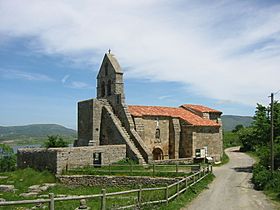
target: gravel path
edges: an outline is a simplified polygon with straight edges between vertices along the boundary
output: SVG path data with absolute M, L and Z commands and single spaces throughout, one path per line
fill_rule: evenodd
M 220 167 L 214 167 L 214 173 L 216 177 L 214 181 L 210 184 L 208 189 L 201 193 L 189 206 L 182 208 L 182 210 L 205 210 L 203 209 L 212 210 L 271 210 L 276 208 L 266 197 L 261 191 L 257 191 L 252 188 L 253 187 L 250 181 L 252 175 L 251 171 L 254 160 L 250 157 L 244 153 L 238 152 L 238 147 L 226 149 L 226 152 L 230 159 L 229 163 Z

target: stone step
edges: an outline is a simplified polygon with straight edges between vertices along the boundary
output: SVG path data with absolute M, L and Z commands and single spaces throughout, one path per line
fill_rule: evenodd
M 105 106 L 109 112 L 111 118 L 121 129 L 126 138 L 129 142 L 131 146 L 130 146 L 131 148 L 134 152 L 138 159 L 140 164 L 146 164 L 146 162 L 138 149 L 131 138 L 129 134 L 126 130 L 122 125 L 121 121 L 119 119 L 114 113 L 112 109 L 110 104 L 107 101 L 108 105 L 107 103 Z M 106 103 L 105 101 L 104 103 Z

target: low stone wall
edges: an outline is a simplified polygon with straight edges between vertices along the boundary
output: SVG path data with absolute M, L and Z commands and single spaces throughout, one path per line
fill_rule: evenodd
M 103 176 L 83 175 L 57 175 L 57 177 L 60 181 L 62 183 L 66 185 L 70 185 L 93 186 L 131 186 L 148 185 L 163 185 L 167 184 L 169 185 L 176 182 L 177 181 L 181 179 L 177 178 L 161 178 L 163 177 L 157 178 L 148 177 L 132 176 Z
M 18 149 L 17 156 L 17 164 L 18 168 L 24 168 L 29 167 L 34 168 L 40 170 L 49 170 L 54 173 L 60 174 L 64 170 L 82 167 L 89 166 L 93 166 L 95 153 L 100 157 L 100 164 L 102 165 L 116 162 L 126 158 L 126 145 L 105 145 L 103 146 L 94 146 L 78 147 L 56 148 L 48 148 L 50 149 L 42 148 L 22 148 Z
M 194 162 L 193 159 L 194 158 L 181 158 L 179 159 L 173 159 L 157 160 L 153 160 L 153 163 L 158 164 L 178 164 L 176 163 L 181 164 L 192 164 Z

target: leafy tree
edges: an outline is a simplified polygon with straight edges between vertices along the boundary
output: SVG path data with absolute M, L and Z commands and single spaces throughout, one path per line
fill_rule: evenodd
M 244 128 L 245 127 L 241 124 L 237 124 L 239 125 L 236 125 L 234 129 L 231 131 L 235 133 Z
M 68 145 L 66 141 L 60 136 L 56 135 L 51 135 L 47 137 L 49 138 L 48 139 L 45 143 L 45 147 L 48 148 L 64 147 L 67 147 Z
M 8 171 L 12 171 L 16 169 L 16 156 L 13 152 L 13 149 L 7 145 L 3 144 L 0 144 L 0 171 L 3 172 Z

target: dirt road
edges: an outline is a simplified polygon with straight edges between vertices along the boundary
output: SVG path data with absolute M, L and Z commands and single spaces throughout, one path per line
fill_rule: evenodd
M 205 210 L 203 209 L 212 210 L 266 210 L 277 209 L 265 196 L 262 192 L 254 190 L 250 181 L 252 175 L 251 171 L 254 160 L 250 157 L 244 153 L 238 152 L 238 148 L 230 148 L 226 150 L 226 152 L 230 159 L 229 163 L 220 167 L 214 167 L 214 173 L 216 177 L 214 181 L 209 185 L 209 189 L 206 190 L 202 193 L 188 206 L 181 210 Z

